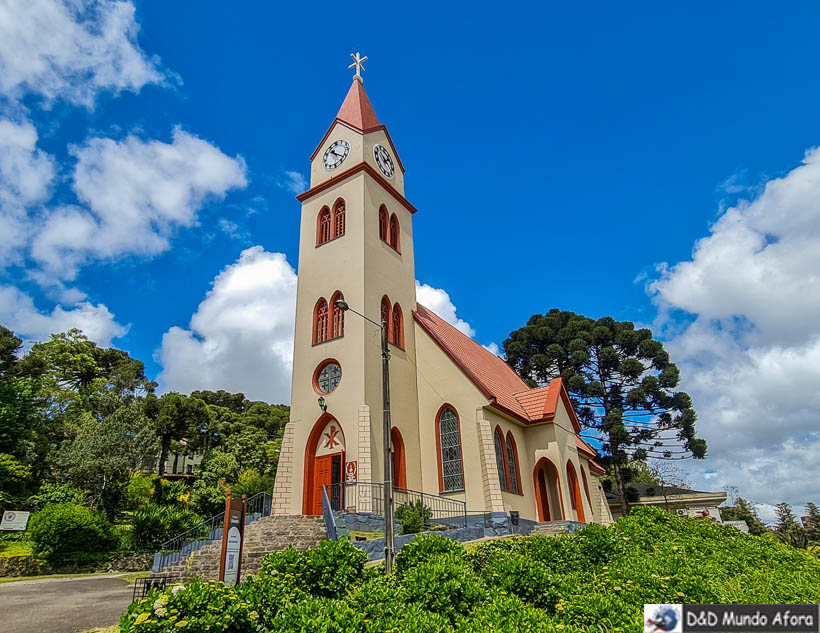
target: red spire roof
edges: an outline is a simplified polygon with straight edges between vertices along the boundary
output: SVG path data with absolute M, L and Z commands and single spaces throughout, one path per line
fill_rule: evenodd
M 355 78 L 337 115 L 338 119 L 356 128 L 362 132 L 381 125 L 360 80 Z

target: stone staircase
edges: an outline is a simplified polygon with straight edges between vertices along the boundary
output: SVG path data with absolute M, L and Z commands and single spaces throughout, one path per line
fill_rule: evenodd
M 295 549 L 304 550 L 314 547 L 327 538 L 324 523 L 321 516 L 305 516 L 299 515 L 283 516 L 264 517 L 246 526 L 240 570 L 242 577 L 259 571 L 262 557 L 269 553 L 283 550 L 292 545 Z M 221 549 L 221 541 L 214 541 L 185 558 L 163 568 L 155 574 L 169 577 L 174 582 L 185 582 L 194 577 L 210 580 L 218 580 Z

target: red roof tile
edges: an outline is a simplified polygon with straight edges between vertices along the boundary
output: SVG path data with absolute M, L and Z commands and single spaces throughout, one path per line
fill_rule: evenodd
M 365 131 L 381 125 L 371 104 L 361 82 L 355 78 L 337 115 L 337 119 L 349 124 L 361 131 Z
M 490 352 L 421 304 L 417 304 L 417 309 L 413 317 L 475 385 L 493 404 L 525 422 L 549 421 L 555 418 L 559 398 L 564 403 L 576 433 L 575 441 L 577 449 L 589 458 L 597 458 L 597 452 L 578 435 L 581 427 L 561 378 L 555 378 L 546 386 L 531 389 L 504 360 Z M 599 472 L 604 472 L 602 467 L 590 459 L 590 467 Z

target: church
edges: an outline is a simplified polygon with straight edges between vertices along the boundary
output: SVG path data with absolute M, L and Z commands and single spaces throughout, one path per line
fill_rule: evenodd
M 381 123 L 363 87 L 359 54 L 354 55 L 355 77 L 338 113 L 311 156 L 309 189 L 300 195 L 301 218 L 290 421 L 285 428 L 273 496 L 273 515 L 321 515 L 323 485 L 344 492 L 350 484 L 383 482 L 385 452 L 382 428 L 382 322 L 387 322 L 391 411 L 390 453 L 394 487 L 465 502 L 468 511 L 502 513 L 517 511 L 522 519 L 534 521 L 568 521 L 609 523 L 613 520 L 599 479 L 604 473 L 595 450 L 584 441 L 566 389 L 559 378 L 544 387 L 530 388 L 506 363 L 415 300 L 413 217 L 418 211 L 405 196 L 405 169 L 387 127 Z M 357 500 L 336 498 L 334 503 L 348 507 Z

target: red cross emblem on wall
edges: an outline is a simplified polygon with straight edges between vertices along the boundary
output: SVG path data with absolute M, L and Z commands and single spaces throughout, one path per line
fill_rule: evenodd
M 327 439 L 327 441 L 323 448 L 333 448 L 341 443 L 336 439 L 338 434 L 338 430 L 336 429 L 335 425 L 331 425 L 328 433 L 324 433 L 324 435 Z

